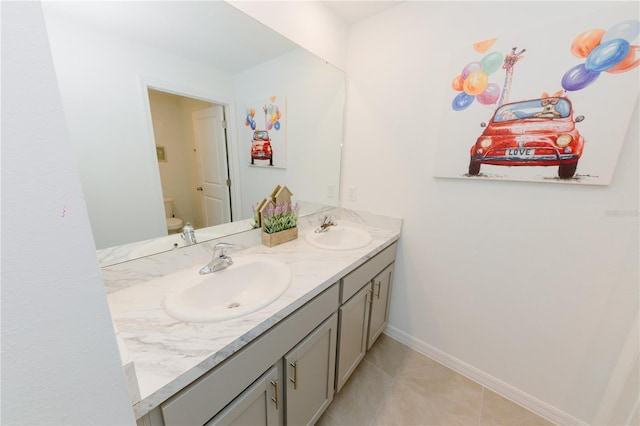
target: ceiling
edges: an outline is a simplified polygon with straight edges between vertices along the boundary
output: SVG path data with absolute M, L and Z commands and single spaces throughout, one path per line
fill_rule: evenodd
M 114 35 L 132 42 L 171 52 L 176 55 L 232 73 L 247 69 L 297 48 L 298 46 L 237 9 L 221 1 L 46 1 L 42 2 L 45 18 L 56 17 L 72 24 L 88 27 Z
M 399 4 L 403 1 L 368 1 L 364 0 L 360 1 L 356 0 L 345 1 L 335 0 L 327 0 L 322 2 L 337 15 L 344 22 L 349 25 L 374 15 Z
M 246 69 L 297 48 L 295 44 L 236 9 L 221 1 L 99 1 L 45 1 L 42 6 L 46 16 L 56 16 L 76 25 L 88 26 L 140 44 L 170 51 L 177 55 L 232 73 Z M 347 1 L 325 0 L 324 4 L 340 19 L 348 25 L 367 18 L 403 2 L 399 1 Z

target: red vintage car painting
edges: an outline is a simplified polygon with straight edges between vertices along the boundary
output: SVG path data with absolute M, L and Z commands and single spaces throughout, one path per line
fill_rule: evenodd
M 551 97 L 504 104 L 496 110 L 488 125 L 480 124 L 486 129 L 471 148 L 468 174 L 474 176 L 479 174 L 482 164 L 505 166 L 558 166 L 558 176 L 562 179 L 569 179 L 573 177 L 583 151 L 585 140 L 576 128 L 576 123 L 585 119 L 581 114 L 574 119 L 571 101 L 564 97 Z
M 268 131 L 264 130 L 256 130 L 253 134 L 252 140 L 251 151 L 251 164 L 255 164 L 255 160 L 269 160 L 269 165 L 273 167 L 273 153 L 272 149 L 271 142 Z

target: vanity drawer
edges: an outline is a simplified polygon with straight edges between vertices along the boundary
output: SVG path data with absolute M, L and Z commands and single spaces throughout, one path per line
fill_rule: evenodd
M 343 278 L 341 281 L 340 303 L 343 304 L 359 291 L 362 287 L 368 283 L 387 266 L 395 260 L 397 243 L 394 243 L 388 247 L 361 266 Z

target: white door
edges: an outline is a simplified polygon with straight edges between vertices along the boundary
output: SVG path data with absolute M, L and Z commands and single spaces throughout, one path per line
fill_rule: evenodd
M 196 189 L 202 192 L 205 227 L 231 222 L 229 187 L 227 186 L 228 170 L 225 131 L 223 127 L 224 117 L 223 107 L 219 104 L 212 107 L 192 113 L 192 119 L 194 128 L 195 144 L 198 155 L 198 162 L 201 184 Z

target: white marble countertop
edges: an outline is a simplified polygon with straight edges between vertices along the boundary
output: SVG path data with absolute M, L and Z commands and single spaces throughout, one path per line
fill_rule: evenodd
M 259 254 L 272 257 L 287 263 L 292 273 L 291 284 L 285 293 L 273 303 L 251 314 L 238 318 L 212 323 L 189 323 L 176 320 L 166 314 L 160 305 L 164 294 L 172 284 L 171 274 L 187 267 L 206 264 L 211 258 L 211 247 L 221 239 L 103 268 L 102 272 L 107 288 L 109 305 L 113 320 L 133 362 L 141 400 L 133 405 L 136 418 L 141 417 L 246 345 L 329 287 L 341 278 L 387 247 L 400 237 L 402 220 L 337 208 L 329 211 L 339 223 L 365 229 L 373 235 L 373 241 L 363 248 L 345 251 L 326 250 L 314 247 L 305 241 L 305 233 L 314 231 L 323 213 L 304 217 L 299 220 L 299 239 L 270 248 L 260 244 L 260 230 L 254 230 L 228 236 L 222 240 L 236 244 L 236 248 L 229 251 L 230 257 L 248 254 Z

